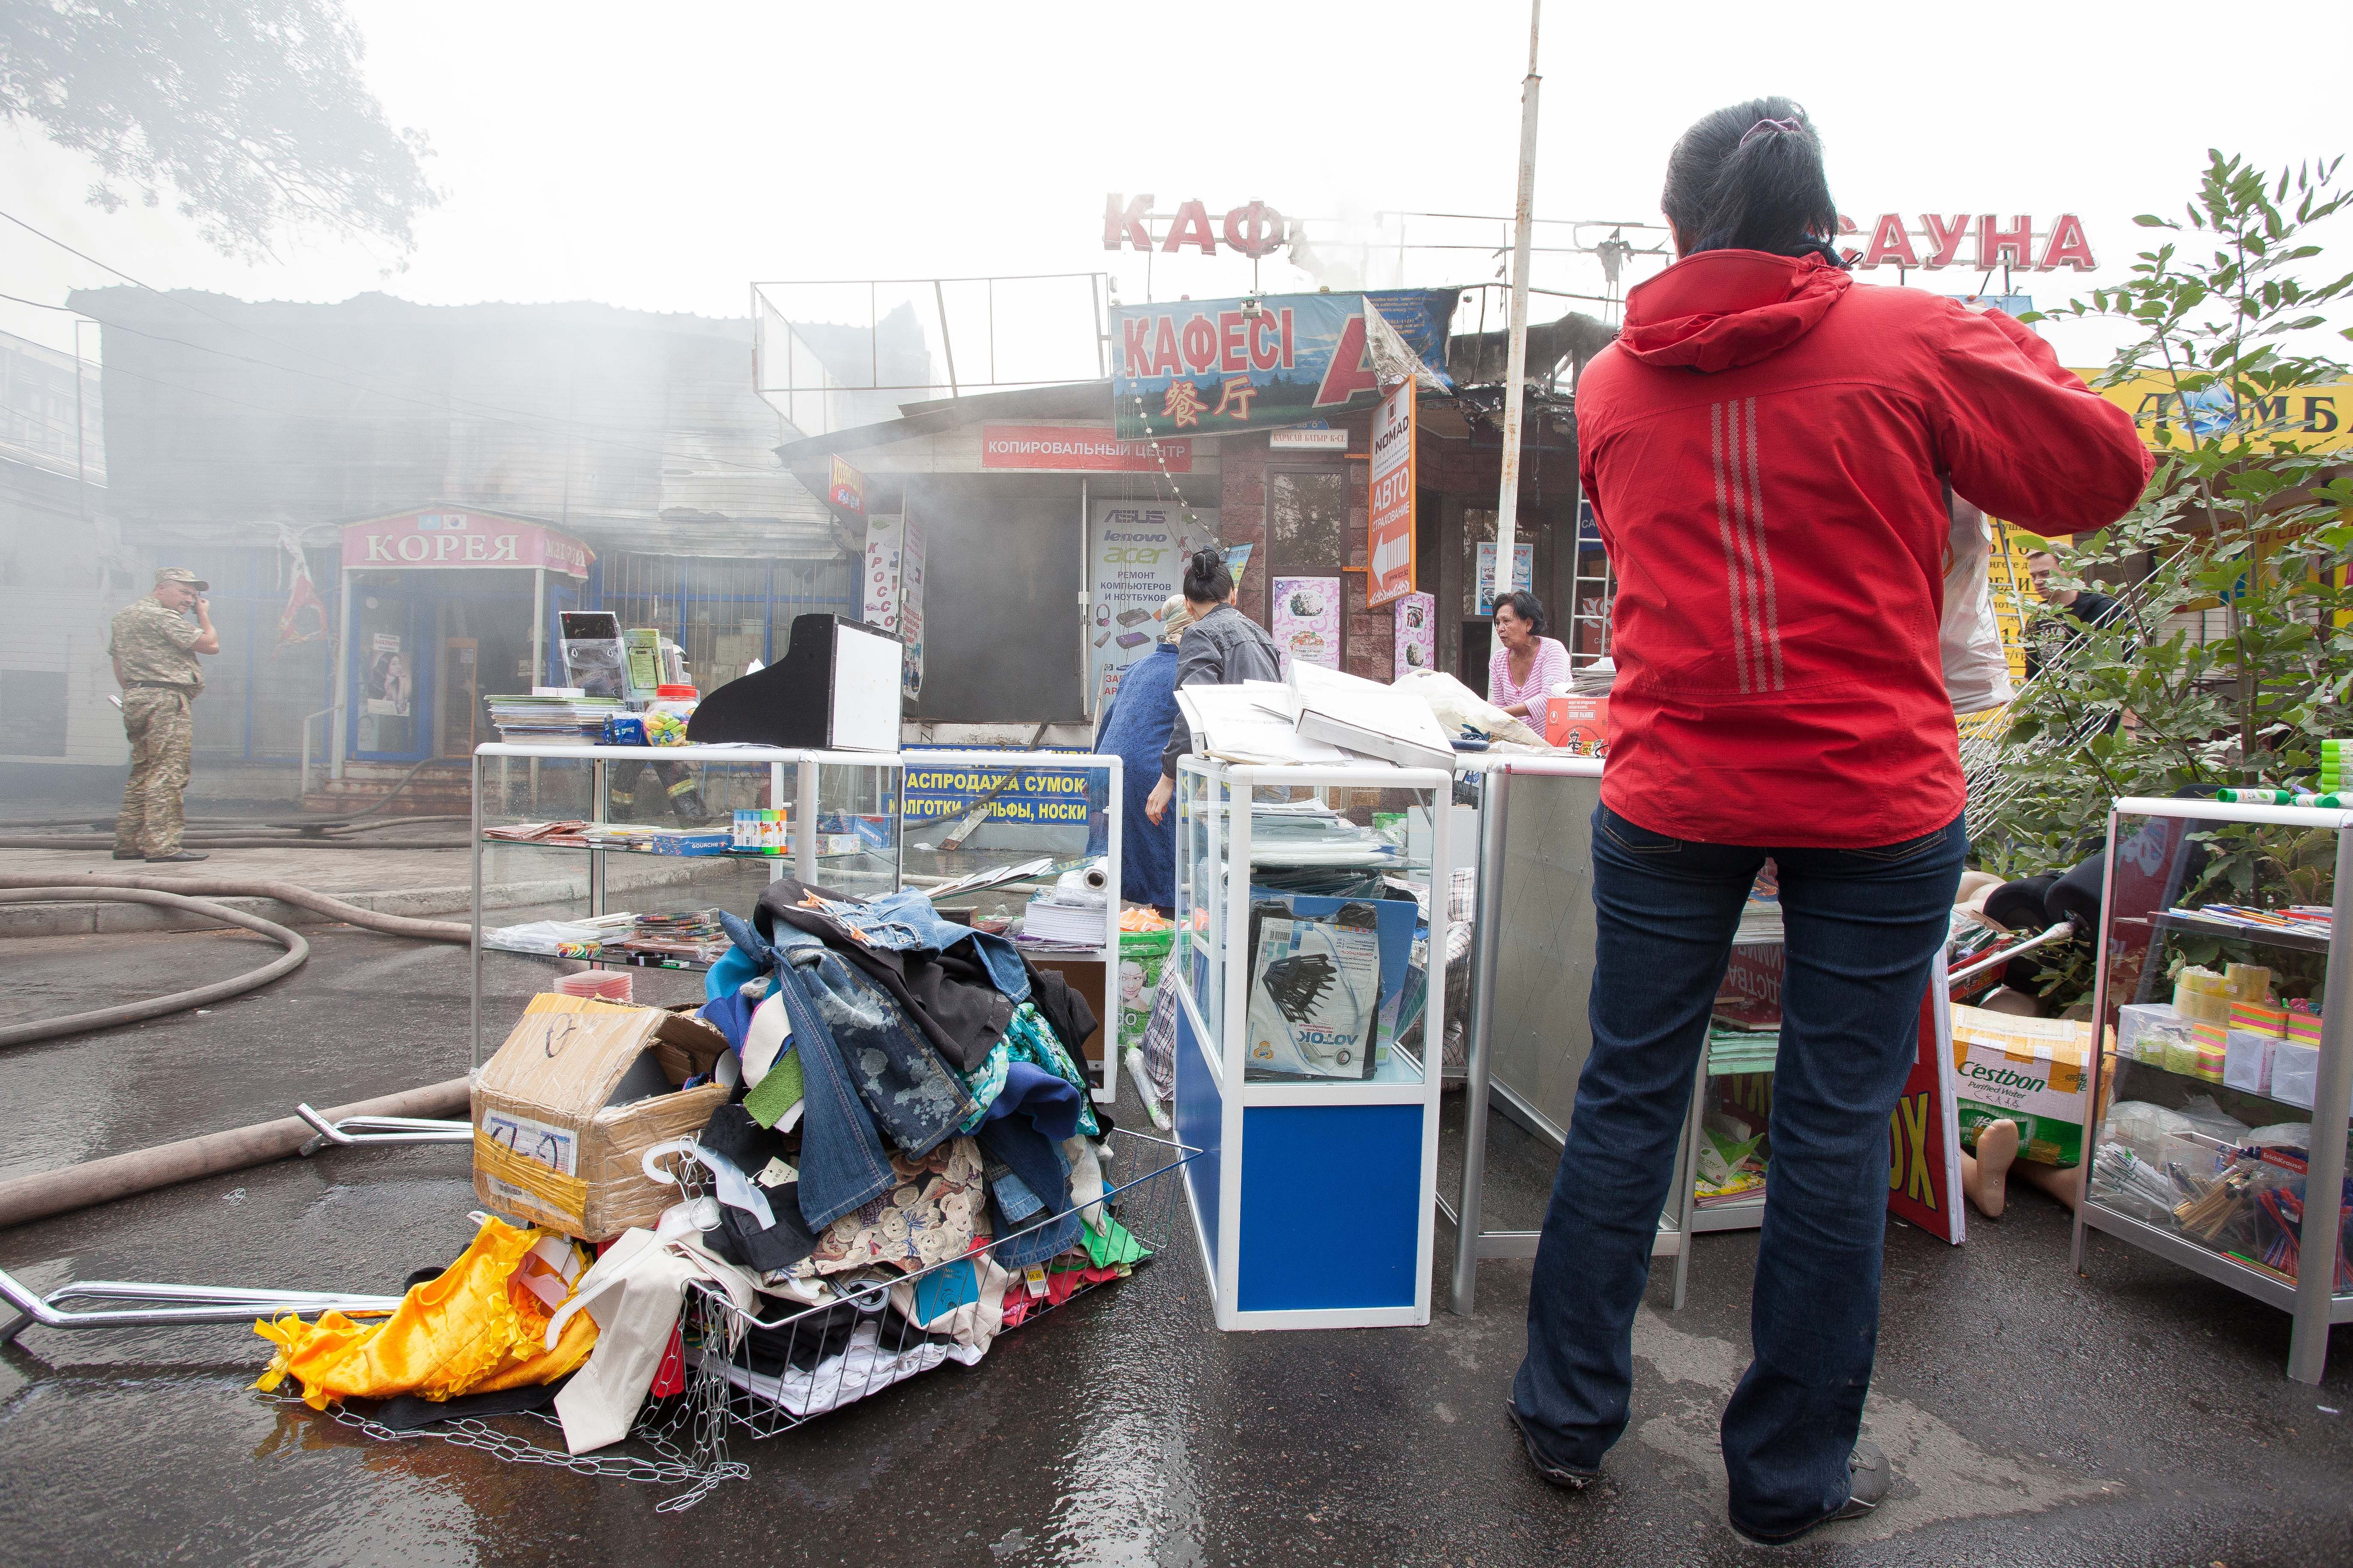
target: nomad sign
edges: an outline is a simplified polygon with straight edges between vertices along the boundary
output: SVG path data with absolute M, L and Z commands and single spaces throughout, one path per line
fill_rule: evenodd
M 987 469 L 1007 469 L 1190 473 L 1193 466 L 1190 439 L 1122 440 L 1103 426 L 984 425 L 982 434 L 982 467 Z

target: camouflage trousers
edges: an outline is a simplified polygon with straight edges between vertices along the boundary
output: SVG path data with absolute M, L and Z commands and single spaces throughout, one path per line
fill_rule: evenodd
M 183 792 L 190 779 L 193 733 L 189 696 L 180 690 L 153 687 L 132 687 L 122 695 L 122 713 L 131 749 L 131 769 L 115 828 L 115 851 L 125 854 L 135 852 L 150 858 L 176 854 L 182 849 Z

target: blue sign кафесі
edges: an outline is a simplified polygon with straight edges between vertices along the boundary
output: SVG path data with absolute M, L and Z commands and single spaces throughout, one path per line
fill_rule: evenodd
M 1114 432 L 1123 440 L 1169 435 L 1211 435 L 1301 423 L 1378 403 L 1380 395 L 1370 352 L 1365 311 L 1372 308 L 1433 374 L 1441 377 L 1456 289 L 1378 289 L 1358 293 L 1269 295 L 1250 300 L 1189 300 L 1118 307 L 1113 310 Z

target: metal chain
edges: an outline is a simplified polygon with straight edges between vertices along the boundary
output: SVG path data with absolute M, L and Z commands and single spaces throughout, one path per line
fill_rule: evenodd
M 521 1435 L 495 1429 L 478 1418 L 464 1418 L 432 1428 L 397 1431 L 333 1403 L 326 1412 L 339 1424 L 381 1441 L 429 1438 L 480 1451 L 507 1463 L 537 1464 L 588 1477 L 687 1489 L 656 1505 L 658 1512 L 681 1511 L 693 1506 L 723 1481 L 749 1477 L 748 1465 L 725 1458 L 723 1408 L 712 1409 L 704 1379 L 697 1379 L 690 1411 L 676 1411 L 670 1419 L 641 1425 L 631 1436 L 657 1455 L 573 1456 L 559 1447 L 542 1447 Z M 670 1437 L 681 1425 L 691 1426 L 688 1448 L 681 1448 Z M 541 1412 L 518 1413 L 552 1428 L 561 1425 Z

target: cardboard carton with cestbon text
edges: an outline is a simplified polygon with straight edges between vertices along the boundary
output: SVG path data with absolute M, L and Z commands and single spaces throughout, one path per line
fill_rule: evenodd
M 1959 1124 L 1964 1141 L 1974 1144 L 1978 1128 L 2005 1117 L 2019 1126 L 2021 1159 L 2063 1167 L 2081 1163 L 2092 1026 L 2084 1021 L 2023 1017 L 1955 1004 L 1951 1010 Z

